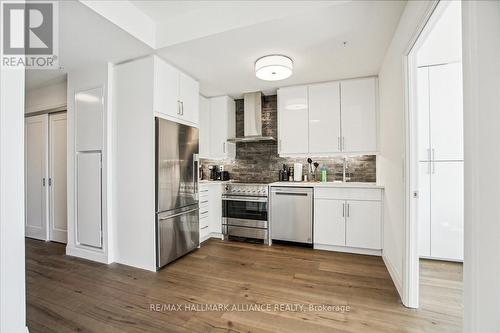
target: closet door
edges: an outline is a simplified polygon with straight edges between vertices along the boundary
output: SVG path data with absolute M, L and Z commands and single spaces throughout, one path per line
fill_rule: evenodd
M 430 87 L 429 91 L 430 101 L 430 125 L 432 156 L 434 160 L 463 160 L 463 111 L 462 78 L 461 63 L 454 63 L 443 65 L 429 67 L 429 79 Z
M 43 240 L 47 240 L 47 215 L 48 209 L 47 205 L 48 185 L 47 167 L 48 143 L 48 115 L 37 116 L 27 117 L 25 121 L 25 235 L 28 237 Z
M 431 256 L 435 258 L 457 260 L 463 260 L 464 226 L 464 201 L 463 162 L 435 162 L 432 167 L 431 176 Z
M 62 113 L 49 116 L 49 208 L 49 236 L 51 241 L 55 241 L 65 243 L 67 242 L 67 183 L 66 179 L 67 165 L 67 118 L 66 113 Z
M 429 93 L 429 67 L 420 67 L 417 72 L 417 125 L 418 161 L 427 161 L 431 160 L 430 139 L 430 126 Z

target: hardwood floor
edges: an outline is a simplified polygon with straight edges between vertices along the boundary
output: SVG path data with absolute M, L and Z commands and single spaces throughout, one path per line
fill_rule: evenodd
M 28 327 L 31 333 L 50 332 L 95 332 L 102 333 L 125 332 L 366 332 L 461 332 L 461 264 L 444 264 L 422 261 L 422 308 L 415 311 L 403 307 L 381 258 L 282 246 L 267 247 L 262 245 L 212 240 L 205 242 L 201 248 L 155 273 L 148 272 L 117 264 L 105 265 L 63 255 L 65 245 L 26 240 L 27 272 L 27 311 Z M 270 311 L 218 311 L 206 312 L 184 311 L 184 304 L 238 304 L 240 309 L 247 310 L 250 304 L 271 307 Z M 274 311 L 274 304 L 309 304 L 350 305 L 350 312 L 317 311 Z M 151 305 L 182 304 L 180 311 L 151 311 Z

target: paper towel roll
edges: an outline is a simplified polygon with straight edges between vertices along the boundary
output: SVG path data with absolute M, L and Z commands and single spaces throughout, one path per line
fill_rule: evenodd
M 302 181 L 303 165 L 302 163 L 294 163 L 294 181 Z

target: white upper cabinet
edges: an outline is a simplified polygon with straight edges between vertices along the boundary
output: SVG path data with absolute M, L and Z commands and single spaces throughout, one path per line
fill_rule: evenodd
M 195 80 L 180 71 L 179 76 L 179 99 L 181 106 L 181 118 L 185 119 L 185 120 L 198 125 L 199 115 L 199 83 Z
M 296 154 L 307 153 L 309 149 L 308 143 L 309 139 L 309 127 L 308 104 L 308 90 L 307 86 L 299 86 L 295 87 L 279 88 L 278 93 L 278 150 L 279 154 Z
M 178 119 L 192 124 L 198 124 L 199 92 L 199 83 L 195 80 L 181 72 L 158 57 L 154 55 L 154 111 L 170 118 Z
M 340 152 L 340 140 L 341 136 L 340 119 L 340 82 L 330 82 L 321 84 L 309 85 L 309 152 L 313 154 L 318 153 L 336 153 Z
M 432 159 L 438 161 L 463 160 L 463 108 L 462 85 L 462 76 L 461 63 L 454 63 L 450 64 L 429 67 L 429 88 L 430 110 L 430 130 Z
M 376 78 L 365 78 L 361 79 L 348 80 L 341 82 L 341 117 L 342 139 L 342 147 L 344 152 L 375 152 L 377 149 L 377 109 L 376 105 L 377 101 L 377 82 Z
M 160 113 L 174 117 L 178 117 L 180 112 L 180 106 L 178 101 L 179 87 L 179 73 L 177 69 L 167 63 L 156 57 L 154 57 L 154 76 L 155 80 L 154 89 L 154 111 Z
M 236 124 L 235 119 L 235 104 L 234 100 L 227 96 L 216 97 L 210 98 L 210 134 L 209 143 L 210 151 L 210 158 L 219 159 L 234 158 L 236 153 L 236 147 L 234 143 L 228 143 L 227 140 L 235 137 Z
M 210 100 L 202 96 L 199 96 L 199 158 L 210 158 Z
M 326 156 L 347 153 L 359 153 L 372 154 L 377 152 L 377 78 L 366 78 L 282 88 L 278 89 L 278 153 L 283 156 L 310 154 L 314 156 Z

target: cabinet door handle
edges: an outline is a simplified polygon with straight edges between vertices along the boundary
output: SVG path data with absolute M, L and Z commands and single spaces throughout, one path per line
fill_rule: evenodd
M 342 217 L 345 217 L 345 203 L 341 204 L 343 205 L 342 208 L 343 206 L 342 211 Z
M 51 186 L 52 186 L 52 181 L 50 177 L 48 180 L 48 185 Z
M 226 153 L 226 144 L 227 143 L 223 142 L 223 153 Z
M 46 184 L 45 179 L 46 178 L 42 178 L 42 185 L 44 188 Z
M 347 207 L 347 217 L 350 217 L 350 205 L 348 202 Z
M 342 136 L 342 141 L 341 139 L 342 145 L 342 151 L 346 150 L 345 149 L 345 137 Z
M 183 101 L 179 102 L 181 103 L 181 115 L 184 115 L 184 106 Z
M 177 114 L 180 115 L 181 114 L 180 107 L 180 102 L 178 99 L 177 104 Z

